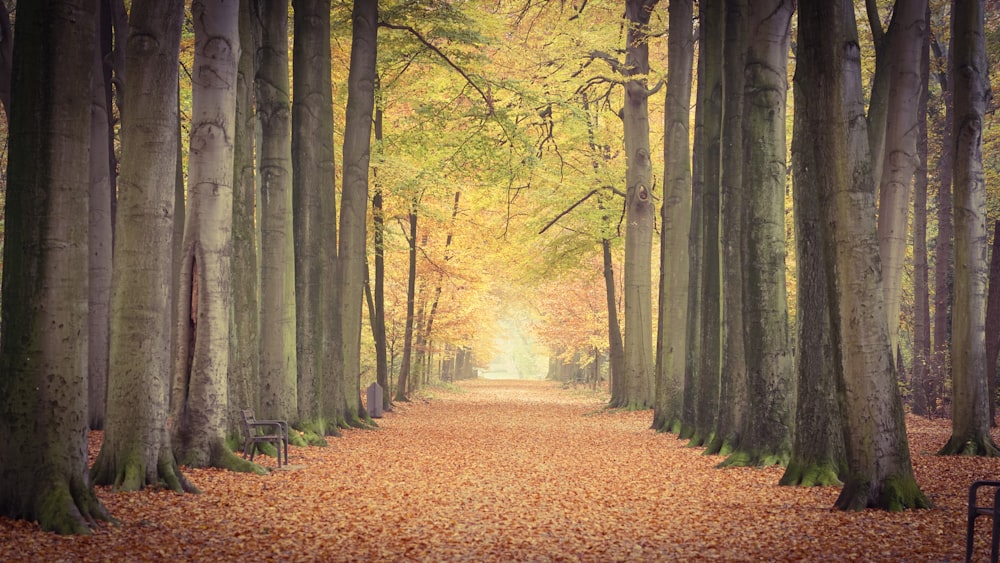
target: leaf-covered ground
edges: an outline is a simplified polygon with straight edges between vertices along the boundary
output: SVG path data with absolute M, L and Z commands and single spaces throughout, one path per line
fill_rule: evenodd
M 714 468 L 721 458 L 704 456 L 673 436 L 650 431 L 651 413 L 605 411 L 599 395 L 553 383 L 479 380 L 461 383 L 459 390 L 431 389 L 424 397 L 386 414 L 375 431 L 351 430 L 325 448 L 291 448 L 291 468 L 262 476 L 188 469 L 186 475 L 204 494 L 182 495 L 155 490 L 116 494 L 99 487 L 99 496 L 121 525 L 100 527 L 91 537 L 63 537 L 40 531 L 36 524 L 0 518 L 0 561 L 272 560 L 369 561 L 427 560 L 582 561 L 772 560 L 951 561 L 963 559 L 967 486 L 977 478 L 1000 478 L 1000 460 L 944 458 L 933 454 L 949 437 L 948 422 L 909 418 L 911 448 L 918 481 L 937 507 L 920 511 L 843 513 L 831 509 L 839 489 L 778 487 L 782 469 Z M 988 520 L 979 519 L 976 559 L 987 557 Z M 91 448 L 94 457 L 100 435 L 93 432 Z M 264 457 L 263 464 L 274 467 L 275 459 Z

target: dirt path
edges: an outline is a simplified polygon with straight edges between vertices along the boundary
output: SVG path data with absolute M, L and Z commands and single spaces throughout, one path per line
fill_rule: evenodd
M 187 496 L 154 491 L 126 494 L 99 493 L 111 512 L 123 522 L 120 528 L 102 528 L 89 538 L 64 538 L 39 532 L 35 526 L 0 518 L 0 560 L 211 560 L 288 560 L 351 561 L 446 560 L 560 561 L 795 560 L 920 561 L 960 560 L 964 552 L 964 493 L 971 479 L 1000 474 L 998 461 L 944 459 L 928 454 L 931 442 L 947 437 L 947 423 L 916 422 L 911 441 L 918 478 L 938 508 L 893 515 L 874 511 L 846 514 L 831 510 L 837 488 L 796 489 L 776 486 L 782 469 L 713 469 L 721 458 L 704 456 L 674 438 L 647 430 L 652 414 L 606 412 L 598 396 L 582 390 L 565 390 L 552 382 L 477 381 L 461 383 L 461 391 L 430 390 L 427 399 L 400 406 L 381 420 L 378 431 L 350 431 L 326 448 L 292 448 L 290 470 L 259 477 L 209 470 L 189 470 L 185 473 L 205 493 Z M 985 521 L 978 551 L 985 554 Z

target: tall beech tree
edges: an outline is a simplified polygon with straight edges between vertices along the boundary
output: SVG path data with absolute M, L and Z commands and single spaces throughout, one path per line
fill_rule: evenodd
M 261 402 L 259 415 L 263 418 L 284 420 L 294 423 L 298 422 L 295 270 L 293 220 L 291 129 L 288 48 L 288 0 L 276 0 L 259 3 L 261 23 L 260 64 L 255 78 L 257 110 L 261 131 L 258 161 L 261 186 L 261 288 L 261 326 L 267 329 L 260 332 L 260 354 Z
M 223 0 L 200 0 L 191 5 L 195 28 L 195 57 L 192 78 L 192 122 L 189 153 L 187 208 L 182 250 L 177 309 L 177 343 L 171 405 L 171 437 L 178 462 L 195 467 L 214 466 L 246 471 L 253 469 L 254 465 L 234 455 L 226 443 L 228 416 L 229 331 L 231 288 L 233 166 L 237 71 L 240 50 L 238 33 L 239 3 Z
M 748 42 L 748 6 L 746 0 L 725 0 L 723 63 L 724 101 L 721 146 L 720 238 L 721 258 L 721 351 L 719 405 L 716 428 L 713 438 L 707 445 L 705 453 L 727 455 L 739 446 L 747 408 L 747 368 L 743 329 L 743 291 L 745 242 L 742 216 L 744 203 L 743 169 L 744 165 L 744 89 Z
M 651 258 L 654 209 L 652 167 L 650 156 L 648 109 L 649 90 L 646 77 L 649 72 L 649 24 L 651 13 L 659 0 L 625 0 L 625 16 L 627 23 L 625 62 L 622 71 L 625 82 L 625 99 L 623 112 L 624 142 L 627 162 L 626 175 L 626 213 L 624 287 L 625 313 L 624 342 L 625 362 L 624 369 L 625 395 L 617 406 L 633 409 L 644 409 L 652 406 L 655 392 L 653 375 L 654 361 L 652 342 Z
M 146 0 L 133 2 L 125 64 L 130 80 L 126 82 L 122 137 L 124 141 L 118 208 L 119 223 L 115 243 L 116 266 L 111 303 L 112 316 L 107 424 L 101 449 L 91 471 L 95 484 L 113 485 L 116 489 L 130 491 L 161 484 L 174 491 L 194 491 L 181 473 L 173 455 L 167 422 L 169 390 L 172 366 L 171 343 L 174 214 L 162 210 L 174 210 L 175 178 L 178 155 L 177 65 L 184 8 L 182 0 Z
M 920 70 L 922 86 L 918 102 L 917 163 L 913 184 L 913 207 L 914 211 L 913 242 L 913 334 L 913 351 L 910 384 L 912 414 L 924 416 L 928 411 L 926 387 L 930 380 L 931 342 L 929 271 L 927 242 L 928 236 L 928 145 L 929 57 L 930 33 L 925 33 L 922 41 Z M 925 21 L 930 22 L 930 7 L 926 4 Z
M 985 46 L 983 3 L 972 0 L 952 0 L 951 79 L 953 87 L 953 200 L 955 268 L 951 350 L 951 371 L 953 398 L 952 436 L 939 453 L 995 456 L 1000 454 L 990 435 L 991 425 L 985 347 L 985 324 L 987 269 L 985 184 L 982 157 L 982 134 L 984 127 L 984 116 L 990 96 L 988 69 Z
M 724 0 L 706 0 L 699 5 L 700 31 L 699 61 L 704 60 L 698 81 L 698 103 L 702 112 L 702 123 L 695 133 L 701 133 L 702 151 L 699 156 L 702 185 L 701 208 L 700 257 L 701 269 L 699 295 L 694 304 L 700 309 L 698 337 L 700 341 L 695 392 L 697 403 L 694 433 L 691 438 L 691 446 L 708 445 L 713 438 L 719 407 L 722 352 L 722 270 L 720 233 L 721 223 L 721 163 L 724 92 L 723 76 L 724 42 Z
M 657 381 L 653 428 L 663 431 L 679 432 L 682 409 L 685 358 L 687 343 L 688 274 L 689 260 L 688 240 L 691 218 L 690 106 L 694 42 L 692 0 L 671 0 L 669 4 L 668 67 L 664 121 L 664 197 L 661 212 L 661 269 L 656 358 Z
M 323 259 L 324 243 L 323 214 L 332 211 L 323 207 L 323 191 L 334 191 L 333 103 L 332 98 L 330 36 L 330 0 L 295 0 L 293 54 L 295 65 L 291 131 L 293 224 L 294 230 L 296 319 L 298 415 L 301 422 L 316 433 L 325 434 L 321 405 L 323 394 L 329 392 L 328 376 L 330 372 L 325 362 L 324 347 L 333 340 L 332 335 L 324 334 L 324 321 L 331 303 L 322 299 L 322 284 L 327 277 L 332 277 L 334 264 Z
M 20 4 L 17 16 L 8 168 L 2 290 L 2 343 L 0 347 L 0 439 L 5 453 L 0 458 L 0 514 L 38 522 L 43 529 L 63 533 L 87 534 L 94 522 L 111 518 L 96 496 L 87 471 L 87 306 L 90 97 L 79 93 L 90 91 L 96 35 L 96 2 L 79 0 L 41 0 Z
M 259 409 L 259 347 L 260 321 L 258 235 L 258 211 L 257 204 L 259 197 L 255 160 L 256 140 L 256 120 L 254 87 L 255 63 L 260 31 L 256 0 L 240 0 L 239 26 L 240 54 L 237 73 L 234 136 L 234 162 L 231 277 L 232 289 L 228 381 L 229 403 L 229 435 L 235 439 L 242 431 L 242 408 Z
M 785 102 L 787 95 L 787 67 L 793 0 L 748 0 L 749 33 L 747 54 L 743 134 L 744 138 L 743 187 L 745 191 L 743 216 L 732 220 L 743 220 L 744 228 L 742 234 L 746 241 L 745 263 L 754 265 L 746 270 L 743 281 L 743 332 L 746 354 L 747 415 L 741 420 L 740 441 L 724 465 L 785 465 L 790 457 L 793 397 L 792 358 L 788 329 L 785 250 L 784 199 L 786 179 L 786 153 Z
M 837 394 L 837 369 L 833 346 L 830 303 L 832 291 L 831 282 L 824 273 L 829 254 L 822 229 L 822 200 L 820 192 L 816 187 L 820 179 L 819 160 L 822 154 L 814 142 L 812 127 L 821 125 L 815 121 L 802 117 L 823 112 L 811 88 L 821 80 L 821 68 L 811 64 L 796 64 L 793 89 L 795 113 L 792 141 L 793 201 L 796 251 L 796 375 L 795 421 L 790 458 L 785 472 L 779 481 L 781 485 L 823 486 L 841 484 L 840 477 L 846 474 L 847 464 L 841 410 Z
M 925 19 L 926 0 L 909 0 L 896 3 L 888 35 L 888 56 L 878 60 L 890 66 L 889 75 L 888 100 L 885 121 L 883 168 L 880 175 L 878 225 L 879 249 L 882 262 L 887 316 L 894 358 L 898 347 L 901 303 L 903 290 L 903 273 L 908 235 L 907 229 L 910 206 L 911 184 L 918 163 L 917 150 L 919 96 L 922 90 L 920 62 L 924 36 L 928 31 L 928 23 Z
M 378 10 L 377 3 L 364 0 L 355 0 L 352 15 L 352 40 L 343 151 L 343 183 L 338 241 L 341 329 L 344 378 L 348 390 L 342 406 L 345 420 L 350 424 L 360 424 L 360 343 L 365 269 L 367 213 L 369 169 L 376 69 Z
M 833 350 L 839 376 L 838 389 L 844 409 L 848 474 L 835 506 L 844 510 L 860 510 L 867 507 L 897 510 L 931 504 L 916 484 L 912 470 L 886 320 L 875 221 L 875 193 L 861 85 L 860 54 L 852 1 L 807 0 L 800 2 L 798 22 L 798 65 L 812 65 L 817 81 L 797 83 L 820 110 L 806 114 L 796 111 L 796 119 L 810 119 L 811 147 L 816 157 L 816 188 L 820 192 L 821 226 L 827 257 L 825 271 L 831 287 L 830 312 L 833 329 Z

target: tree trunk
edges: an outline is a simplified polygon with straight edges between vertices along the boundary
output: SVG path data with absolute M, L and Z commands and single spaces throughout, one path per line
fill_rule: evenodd
M 953 0 L 951 54 L 954 113 L 953 176 L 955 251 L 953 330 L 951 346 L 952 412 L 952 436 L 939 453 L 951 454 L 995 456 L 1000 454 L 990 435 L 990 414 L 986 364 L 985 335 L 986 287 L 987 280 L 985 219 L 986 215 L 985 185 L 982 158 L 982 136 L 984 116 L 990 96 L 986 57 L 982 3 L 970 0 Z
M 631 409 L 652 408 L 654 396 L 652 332 L 651 267 L 652 237 L 654 216 L 652 168 L 650 158 L 647 82 L 645 76 L 649 73 L 648 33 L 649 18 L 658 0 L 625 0 L 625 15 L 628 22 L 626 42 L 624 71 L 626 80 L 623 116 L 626 159 L 626 184 L 624 292 L 625 311 L 624 366 L 625 395 L 619 406 Z
M 111 14 L 104 2 L 99 2 L 99 45 L 94 54 L 91 94 L 91 105 L 89 233 L 88 374 L 88 420 L 91 429 L 103 429 L 107 404 L 110 309 L 110 298 L 112 275 L 112 227 L 111 202 L 113 197 L 111 176 L 112 172 L 109 139 L 111 128 L 110 113 L 110 66 L 106 76 L 104 58 L 110 50 L 111 38 Z
M 239 50 L 238 27 L 239 3 L 212 0 L 195 3 L 192 7 L 195 25 L 195 54 L 192 95 L 192 120 L 189 159 L 188 215 L 185 225 L 178 298 L 177 340 L 171 407 L 172 415 L 171 436 L 178 463 L 195 467 L 215 466 L 244 471 L 252 470 L 252 464 L 235 456 L 226 444 L 228 409 L 229 326 L 231 281 L 230 271 L 234 148 L 233 144 Z
M 953 289 L 953 266 L 952 180 L 953 160 L 952 152 L 954 121 L 951 87 L 948 77 L 951 73 L 952 59 L 941 53 L 939 45 L 932 38 L 932 47 L 939 62 L 948 68 L 948 72 L 937 74 L 946 107 L 946 117 L 942 139 L 941 160 L 938 167 L 939 178 L 937 212 L 938 233 L 935 248 L 935 280 L 934 303 L 932 380 L 929 391 L 928 402 L 931 410 L 937 412 L 943 398 L 945 377 L 950 363 L 950 349 Z
M 822 228 L 828 259 L 825 270 L 832 289 L 831 310 L 839 392 L 844 409 L 848 476 L 835 506 L 844 510 L 860 510 L 867 507 L 893 510 L 930 505 L 914 480 L 886 321 L 875 220 L 875 185 L 872 177 L 867 125 L 864 119 L 858 39 L 852 3 L 847 0 L 808 0 L 800 3 L 799 18 L 798 65 L 811 65 L 820 80 L 802 84 L 808 96 L 818 102 L 818 112 L 810 112 L 813 151 L 817 158 L 817 186 L 820 191 Z
M 889 90 L 884 140 L 885 146 L 879 193 L 878 230 L 879 246 L 883 267 L 883 280 L 890 339 L 894 358 L 899 345 L 900 312 L 903 289 L 903 274 L 907 246 L 911 183 L 917 165 L 918 107 L 921 90 L 920 53 L 929 22 L 925 20 L 926 0 L 916 0 L 897 3 L 889 30 L 889 57 L 879 60 L 890 65 Z
M 723 46 L 724 0 L 707 0 L 701 3 L 700 15 L 702 36 L 699 56 L 705 59 L 704 73 L 699 79 L 699 103 L 704 105 L 702 169 L 704 181 L 702 200 L 702 265 L 700 303 L 700 359 L 697 383 L 697 412 L 695 432 L 691 440 L 691 446 L 707 445 L 713 437 L 718 414 L 721 379 L 722 332 L 721 319 L 721 261 L 720 234 L 721 224 L 721 143 L 723 112 Z
M 2 294 L 2 339 L 0 357 L 0 440 L 6 453 L 0 460 L 0 515 L 39 522 L 42 529 L 63 533 L 87 534 L 93 522 L 110 518 L 95 494 L 87 472 L 87 334 L 88 206 L 90 99 L 78 93 L 90 91 L 96 36 L 95 2 L 78 0 L 43 0 L 20 3 L 17 19 L 17 44 L 14 60 L 12 103 L 19 108 L 11 117 Z
M 609 386 L 611 394 L 611 404 L 616 404 L 616 398 L 624 397 L 625 392 L 623 388 L 624 376 L 625 354 L 618 312 L 618 305 L 610 240 L 605 238 L 602 242 L 603 275 L 605 283 L 605 292 L 607 304 L 608 318 L 609 353 Z
M 925 416 L 929 413 L 927 389 L 931 353 L 928 252 L 927 247 L 928 146 L 927 123 L 929 56 L 929 33 L 925 33 L 921 49 L 921 88 L 918 109 L 917 157 L 918 161 L 914 182 L 913 272 L 914 297 L 913 338 L 913 351 L 910 387 L 912 412 L 916 415 Z M 925 21 L 930 22 L 929 5 L 925 9 Z
M 373 167 L 373 190 L 372 203 L 374 258 L 374 284 L 372 311 L 370 318 L 376 355 L 376 382 L 383 388 L 383 409 L 389 411 L 392 407 L 392 396 L 390 392 L 390 373 L 388 369 L 388 354 L 385 317 L 385 292 L 384 288 L 385 272 L 385 222 L 382 183 L 378 176 L 378 167 Z M 376 104 L 374 121 L 376 146 L 381 147 L 383 131 L 383 113 L 381 104 Z
M 261 327 L 268 327 L 260 333 L 261 418 L 285 420 L 292 424 L 298 423 L 296 335 L 295 252 L 293 243 L 291 139 L 288 72 L 288 0 L 274 0 L 260 3 L 260 18 L 263 23 L 259 54 L 260 65 L 256 79 L 257 108 L 262 137 L 258 160 L 262 194 L 261 201 Z
M 294 35 L 293 54 L 296 65 L 292 114 L 292 183 L 295 276 L 298 415 L 303 427 L 321 435 L 325 433 L 321 402 L 324 393 L 328 392 L 323 350 L 324 345 L 323 322 L 329 303 L 321 299 L 323 279 L 330 273 L 323 258 L 322 192 L 334 188 L 333 115 L 330 54 L 330 0 L 294 0 Z
M 997 361 L 1000 354 L 1000 220 L 995 223 L 989 274 L 988 296 L 987 300 L 985 325 L 986 343 L 986 376 L 989 384 L 990 410 L 990 421 L 995 424 L 995 411 L 997 378 L 999 374 L 998 370 Z
M 687 326 L 689 267 L 690 260 L 688 242 L 691 219 L 690 107 L 694 43 L 692 0 L 671 0 L 669 4 L 668 69 L 664 124 L 664 199 L 661 218 L 660 286 L 656 359 L 657 381 L 653 428 L 659 431 L 680 432 L 683 403 L 685 354 L 687 346 Z
M 172 365 L 171 344 L 174 215 L 162 213 L 164 209 L 174 210 L 176 164 L 180 157 L 178 153 L 177 65 L 184 3 L 178 0 L 169 2 L 147 0 L 133 3 L 131 19 L 135 32 L 130 38 L 125 62 L 131 79 L 125 84 L 126 112 L 123 116 L 123 155 L 118 214 L 120 218 L 115 245 L 116 266 L 112 298 L 112 338 L 110 351 L 109 400 L 103 445 L 91 471 L 95 484 L 112 486 L 117 490 L 131 491 L 164 485 L 174 491 L 195 491 L 179 470 L 172 451 L 167 422 L 169 389 Z
M 378 6 L 376 2 L 355 0 L 352 15 L 353 29 L 343 152 L 343 184 L 339 236 L 341 330 L 345 388 L 344 418 L 350 423 L 357 423 L 360 413 L 356 410 L 360 400 L 360 344 L 365 263 L 369 165 L 376 71 Z
M 688 292 L 686 332 L 686 345 L 684 361 L 684 378 L 682 398 L 681 427 L 677 437 L 682 440 L 692 438 L 695 432 L 698 407 L 698 397 L 697 392 L 702 344 L 701 339 L 701 324 L 702 310 L 700 303 L 702 281 L 703 241 L 703 224 L 704 160 L 702 156 L 704 149 L 704 104 L 699 103 L 695 105 L 695 128 L 692 144 L 691 220 L 688 241 L 689 266 L 688 271 Z M 705 57 L 698 57 L 698 79 L 700 84 L 705 72 Z M 706 92 L 699 85 L 696 95 L 700 103 Z M 699 42 L 702 33 L 699 27 Z
M 745 250 L 742 214 L 746 199 L 743 194 L 744 140 L 744 89 L 746 66 L 748 4 L 746 0 L 725 0 L 725 31 L 723 64 L 724 100 L 724 119 L 722 132 L 720 230 L 722 276 L 721 339 L 722 361 L 720 368 L 719 408 L 715 434 L 704 453 L 727 455 L 739 446 L 747 407 L 747 369 L 743 330 L 744 317 L 743 302 L 744 256 Z
M 409 246 L 408 261 L 407 293 L 406 298 L 406 315 L 404 333 L 403 349 L 395 400 L 400 401 L 407 401 L 409 390 L 413 350 L 414 317 L 415 307 L 416 261 L 416 250 L 417 220 L 416 201 L 413 201 L 409 216 L 409 234 L 407 238 Z
M 258 230 L 258 186 L 255 166 L 256 120 L 254 87 L 255 63 L 260 33 L 255 0 L 240 0 L 239 19 L 240 55 L 237 74 L 234 148 L 233 255 L 231 261 L 232 291 L 232 304 L 230 317 L 229 368 L 228 384 L 229 400 L 228 434 L 233 442 L 242 435 L 241 410 L 249 408 L 260 413 L 259 345 L 260 341 L 260 324 Z
M 792 360 L 789 338 L 786 279 L 784 205 L 786 178 L 786 126 L 787 69 L 791 18 L 795 8 L 793 0 L 750 0 L 748 13 L 750 34 L 747 53 L 745 99 L 743 126 L 745 154 L 743 180 L 746 191 L 742 238 L 746 240 L 745 264 L 754 265 L 746 270 L 743 288 L 743 330 L 746 352 L 748 415 L 742 420 L 741 441 L 724 465 L 786 465 L 790 457 L 793 395 Z

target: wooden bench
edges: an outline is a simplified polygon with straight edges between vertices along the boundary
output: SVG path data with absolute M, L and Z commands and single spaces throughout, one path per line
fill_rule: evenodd
M 277 451 L 278 468 L 282 465 L 282 448 L 284 452 L 284 463 L 288 464 L 288 422 L 277 420 L 256 420 L 252 409 L 242 409 L 242 425 L 245 438 L 243 453 L 243 457 L 252 461 L 261 443 L 273 443 Z
M 980 480 L 974 482 L 969 489 L 966 549 L 966 562 L 971 561 L 973 546 L 973 538 L 976 518 L 980 516 L 987 516 L 992 518 L 990 559 L 991 563 L 997 563 L 1000 550 L 1000 481 L 994 480 Z M 993 501 L 991 505 L 987 504 L 979 504 L 978 490 L 985 487 L 994 489 L 993 493 L 986 498 L 992 497 Z

